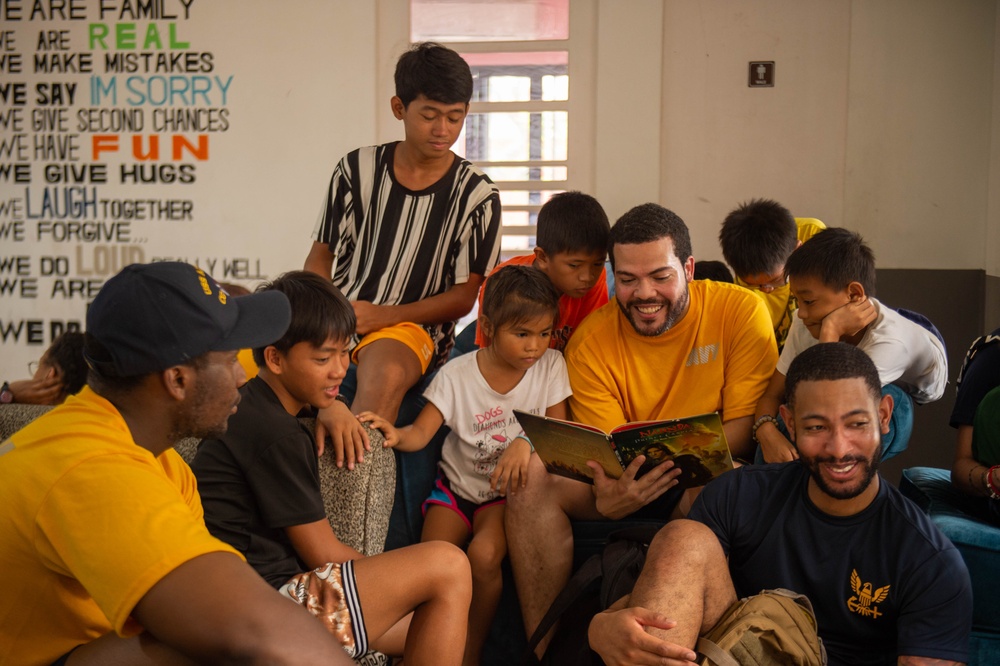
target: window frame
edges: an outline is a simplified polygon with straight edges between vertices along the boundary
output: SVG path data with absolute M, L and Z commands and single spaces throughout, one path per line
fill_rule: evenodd
M 595 182 L 596 56 L 597 0 L 570 0 L 569 5 L 569 37 L 565 40 L 450 42 L 444 44 L 460 53 L 529 52 L 566 51 L 568 56 L 569 95 L 566 101 L 471 102 L 469 113 L 567 111 L 567 155 L 565 160 L 545 160 L 474 162 L 483 167 L 567 167 L 565 180 L 536 180 L 495 182 L 501 193 L 517 191 L 529 192 L 577 190 L 593 193 Z M 397 56 L 410 46 L 410 0 L 378 0 L 377 44 L 379 101 L 376 130 L 379 143 L 398 139 L 401 129 L 386 103 L 394 94 L 393 73 Z M 503 204 L 504 212 L 528 212 L 529 225 L 503 225 L 503 235 L 535 237 L 536 227 L 534 223 L 542 203 L 530 195 L 528 204 Z M 504 259 L 526 251 L 504 251 Z

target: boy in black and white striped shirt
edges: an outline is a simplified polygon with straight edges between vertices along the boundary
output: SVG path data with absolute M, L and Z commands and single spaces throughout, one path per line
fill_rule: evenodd
M 361 459 L 367 441 L 352 412 L 371 411 L 394 423 L 405 393 L 446 360 L 454 338 L 455 321 L 471 310 L 484 278 L 500 260 L 500 203 L 498 190 L 482 171 L 450 150 L 461 132 L 472 94 L 472 77 L 468 66 L 456 52 L 436 44 L 422 43 L 401 55 L 395 71 L 396 94 L 391 101 L 393 113 L 404 124 L 405 140 L 356 150 L 343 157 L 335 169 L 313 235 L 314 241 L 304 268 L 331 279 L 352 303 L 358 320 L 358 339 L 351 356 L 356 366 L 356 389 L 351 410 L 340 404 L 319 415 L 332 437 L 338 461 Z

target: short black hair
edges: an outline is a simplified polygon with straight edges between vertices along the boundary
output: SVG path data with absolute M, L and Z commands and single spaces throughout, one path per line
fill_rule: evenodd
M 559 293 L 549 278 L 540 270 L 531 266 L 521 265 L 509 265 L 503 267 L 489 277 L 485 284 L 481 309 L 481 313 L 489 322 L 494 332 L 505 326 L 513 326 L 538 316 L 551 315 L 554 325 L 559 313 Z
M 613 270 L 615 265 L 614 249 L 616 245 L 649 243 L 668 236 L 673 244 L 675 255 L 682 264 L 692 255 L 689 231 L 683 220 L 669 209 L 654 203 L 647 203 L 632 208 L 619 218 L 611 228 L 608 251 Z
M 78 331 L 66 331 L 55 338 L 45 353 L 46 362 L 59 370 L 62 380 L 64 397 L 75 394 L 81 390 L 87 381 L 88 369 L 83 353 L 85 334 Z
M 812 277 L 821 281 L 826 287 L 838 291 L 844 291 L 852 281 L 860 283 L 869 297 L 875 296 L 876 283 L 875 260 L 874 253 L 859 234 L 844 228 L 832 227 L 819 232 L 796 249 L 789 257 L 786 263 L 786 274 L 789 278 L 802 277 Z
M 718 282 L 734 283 L 733 276 L 728 267 L 722 261 L 709 260 L 695 261 L 694 275 L 694 279 L 706 279 Z
M 724 258 L 738 276 L 743 277 L 760 274 L 769 274 L 777 268 L 783 267 L 791 253 L 796 249 L 798 232 L 794 217 L 784 206 L 770 199 L 753 199 L 742 204 L 727 215 L 721 227 L 719 238 Z
M 396 95 L 406 107 L 421 94 L 431 100 L 446 104 L 467 103 L 471 100 L 473 89 L 473 81 L 471 71 L 466 61 L 453 50 L 433 42 L 422 42 L 414 45 L 400 56 L 397 62 L 394 76 Z
M 790 364 L 785 383 L 785 397 L 788 408 L 794 408 L 797 386 L 803 381 L 828 381 L 858 378 L 863 379 L 872 398 L 877 402 L 881 399 L 882 389 L 878 371 L 872 359 L 863 351 L 852 345 L 842 342 L 816 344 L 799 353 Z
M 567 191 L 552 196 L 540 209 L 537 218 L 536 243 L 550 258 L 558 253 L 576 252 L 606 253 L 610 230 L 610 224 L 606 213 L 601 205 L 593 196 L 577 191 Z
M 307 342 L 317 347 L 323 345 L 328 339 L 347 340 L 356 332 L 356 316 L 350 303 L 330 280 L 308 271 L 292 271 L 283 274 L 274 280 L 260 285 L 255 292 L 278 291 L 286 294 L 291 306 L 291 321 L 284 335 L 272 344 L 253 349 L 253 357 L 259 367 L 265 367 L 264 348 L 271 346 L 284 353 L 300 342 Z

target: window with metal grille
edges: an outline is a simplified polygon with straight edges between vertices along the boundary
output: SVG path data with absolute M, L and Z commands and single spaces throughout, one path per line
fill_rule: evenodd
M 587 98 L 592 63 L 590 53 L 576 59 L 573 30 L 587 26 L 589 2 L 574 0 L 572 11 L 568 0 L 410 0 L 410 42 L 437 41 L 457 50 L 469 63 L 474 77 L 473 99 L 463 132 L 452 150 L 480 166 L 500 188 L 504 224 L 503 258 L 530 252 L 534 246 L 537 211 L 553 194 L 569 189 L 590 190 L 592 142 L 585 134 L 591 125 L 592 105 Z

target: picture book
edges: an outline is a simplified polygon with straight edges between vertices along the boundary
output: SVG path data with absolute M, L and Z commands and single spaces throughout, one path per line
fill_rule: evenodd
M 700 486 L 734 466 L 718 412 L 673 420 L 628 423 L 614 429 L 610 434 L 588 425 L 541 416 L 515 410 L 516 417 L 549 472 L 593 484 L 593 472 L 585 463 L 591 459 L 599 463 L 608 477 L 619 478 L 627 466 L 640 454 L 647 457 L 637 473 L 637 478 L 665 460 L 672 459 L 682 470 L 678 485 L 683 488 Z

